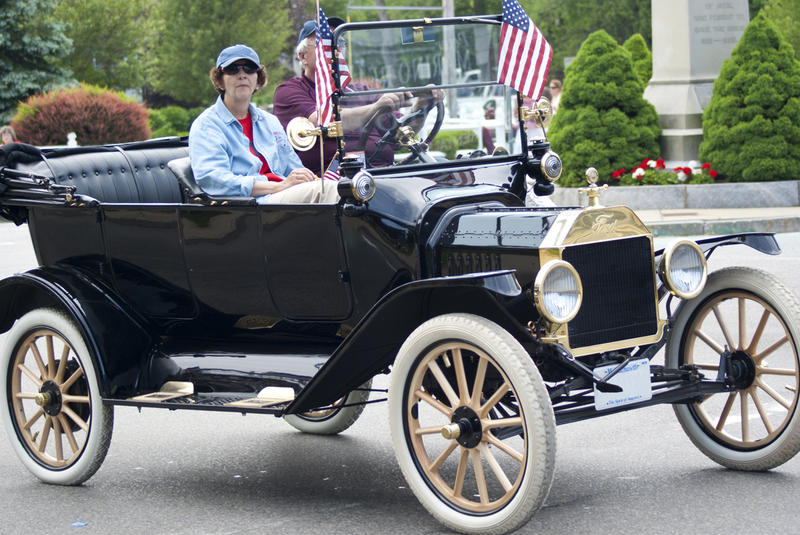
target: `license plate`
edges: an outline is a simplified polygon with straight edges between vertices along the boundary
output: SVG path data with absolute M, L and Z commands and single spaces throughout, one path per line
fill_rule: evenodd
M 598 411 L 617 407 L 648 400 L 652 398 L 650 375 L 650 364 L 647 358 L 630 362 L 607 382 L 622 387 L 622 392 L 600 392 L 595 386 L 594 391 L 595 407 Z M 617 367 L 616 363 L 595 368 L 596 375 L 601 377 Z

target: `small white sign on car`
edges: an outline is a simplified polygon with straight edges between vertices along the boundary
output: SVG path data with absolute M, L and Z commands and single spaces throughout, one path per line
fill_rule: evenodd
M 602 392 L 594 387 L 595 408 L 599 411 L 629 404 L 648 400 L 652 398 L 649 360 L 645 358 L 630 362 L 607 382 L 622 387 L 622 392 Z M 594 369 L 596 375 L 600 378 L 618 366 L 612 363 L 611 365 L 601 366 Z

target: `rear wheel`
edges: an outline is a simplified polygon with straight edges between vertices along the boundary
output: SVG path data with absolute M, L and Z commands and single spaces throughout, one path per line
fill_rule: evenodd
M 300 431 L 305 433 L 325 435 L 337 434 L 347 429 L 354 424 L 364 410 L 366 402 L 369 398 L 372 380 L 370 379 L 359 387 L 327 408 L 299 414 L 293 414 L 284 416 L 285 421 Z
M 389 396 L 390 423 L 393 444 L 401 469 L 413 492 L 428 511 L 449 528 L 465 533 L 501 534 L 518 528 L 526 523 L 547 497 L 554 473 L 555 455 L 555 422 L 547 391 L 537 369 L 521 345 L 500 326 L 481 317 L 465 314 L 448 314 L 431 319 L 416 329 L 401 347 L 393 368 Z
M 728 468 L 743 470 L 767 470 L 786 462 L 800 450 L 800 412 L 798 408 L 798 389 L 800 385 L 800 366 L 798 347 L 800 323 L 800 303 L 795 295 L 770 274 L 752 269 L 739 267 L 721 270 L 711 274 L 702 295 L 683 304 L 674 321 L 673 340 L 667 347 L 667 366 L 694 365 L 710 379 L 716 378 L 722 361 L 734 376 L 734 391 L 706 396 L 701 402 L 673 406 L 678 420 L 694 444 L 708 457 Z
M 50 309 L 38 309 L 28 313 L 18 320 L 9 332 L 7 342 L 0 356 L 0 369 L 5 373 L 0 385 L 0 397 L 4 404 L 4 425 L 15 451 L 27 468 L 43 482 L 73 486 L 82 483 L 94 474 L 105 458 L 110 442 L 113 423 L 113 408 L 102 404 L 97 375 L 82 335 L 72 321 L 63 313 Z

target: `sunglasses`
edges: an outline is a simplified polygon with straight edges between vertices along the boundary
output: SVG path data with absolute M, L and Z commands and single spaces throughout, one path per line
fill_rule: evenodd
M 251 63 L 245 64 L 235 64 L 226 66 L 222 69 L 225 74 L 230 75 L 236 75 L 242 70 L 247 74 L 251 74 L 255 73 L 259 71 L 259 67 L 258 67 Z

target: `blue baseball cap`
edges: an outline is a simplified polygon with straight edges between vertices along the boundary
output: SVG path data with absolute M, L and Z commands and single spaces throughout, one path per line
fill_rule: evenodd
M 298 45 L 304 40 L 315 33 L 316 29 L 316 20 L 309 20 L 304 23 L 303 28 L 302 28 L 298 37 Z M 338 17 L 328 17 L 328 22 L 332 30 L 345 22 L 344 20 Z
M 260 67 L 261 65 L 258 55 L 252 48 L 242 44 L 237 44 L 228 47 L 222 50 L 217 58 L 216 65 L 219 68 L 223 68 L 241 59 L 245 59 L 253 62 L 256 66 Z

